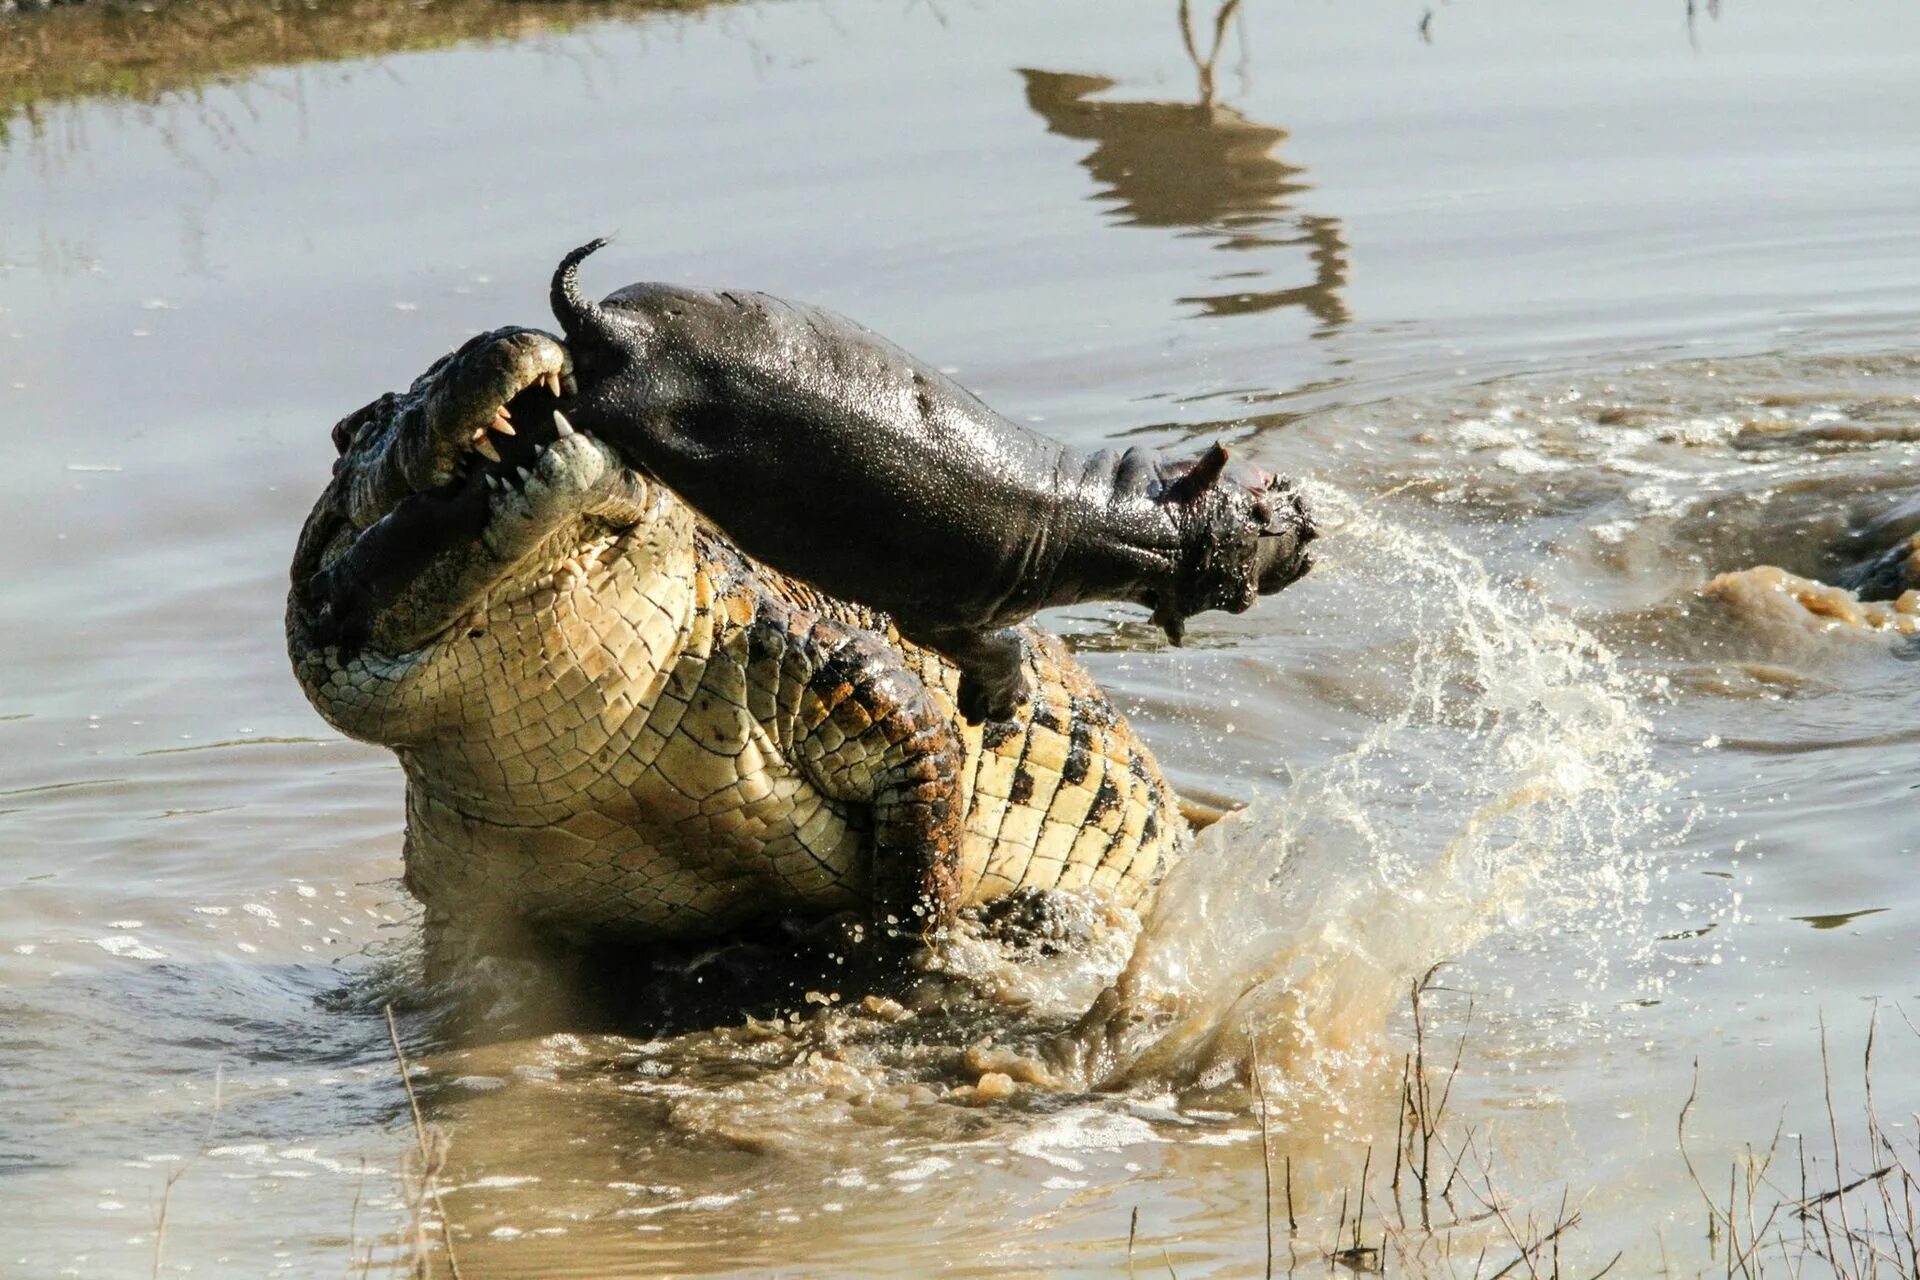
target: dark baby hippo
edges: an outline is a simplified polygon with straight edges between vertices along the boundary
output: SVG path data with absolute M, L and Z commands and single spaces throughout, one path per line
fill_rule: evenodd
M 551 302 L 570 345 L 578 391 L 564 401 L 565 414 L 674 490 L 750 554 L 823 590 L 888 612 L 903 637 L 948 656 L 963 671 L 959 710 L 972 721 L 1005 719 L 1027 695 L 1024 653 L 1013 626 L 1046 607 L 1096 601 L 1142 603 L 1176 644 L 1190 616 L 1208 610 L 1240 612 L 1309 571 L 1313 518 L 1290 483 L 1235 460 L 1217 443 L 1196 458 L 1176 459 L 1142 447 L 1085 455 L 1005 419 L 949 378 L 845 317 L 758 293 L 696 290 L 649 283 L 627 286 L 597 304 L 582 296 L 575 277 L 579 263 L 606 242 L 597 240 L 566 255 L 554 277 Z

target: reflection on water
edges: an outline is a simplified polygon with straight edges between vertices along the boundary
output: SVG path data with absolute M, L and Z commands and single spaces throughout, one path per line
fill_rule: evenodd
M 1690 46 L 1697 53 L 1700 48 L 1697 12 L 1701 6 L 1700 0 L 1686 0 L 1686 28 Z M 1721 0 L 1705 0 L 1704 8 L 1711 19 L 1716 22 L 1721 18 Z
M 1846 912 L 1791 917 L 1796 921 L 1809 924 L 1816 930 L 1828 930 L 1841 928 L 1858 919 L 1884 913 L 1889 909 L 1881 906 Z
M 1028 105 L 1045 120 L 1050 133 L 1095 144 L 1080 162 L 1099 186 L 1096 198 L 1112 207 L 1117 225 L 1192 230 L 1221 250 L 1254 256 L 1211 277 L 1229 288 L 1178 298 L 1209 316 L 1245 315 L 1298 306 L 1317 320 L 1321 337 L 1347 323 L 1350 314 L 1341 296 L 1348 274 L 1348 247 L 1337 219 L 1296 210 L 1293 197 L 1310 190 L 1302 168 L 1275 155 L 1288 132 L 1253 121 L 1217 100 L 1215 74 L 1226 32 L 1239 0 L 1230 0 L 1217 11 L 1211 48 L 1203 57 L 1194 39 L 1186 2 L 1181 0 L 1180 31 L 1198 82 L 1195 102 L 1119 100 L 1100 97 L 1117 82 L 1098 76 L 1021 68 Z M 1285 250 L 1303 250 L 1313 278 L 1309 285 L 1260 289 L 1253 285 L 1276 273 L 1271 259 Z

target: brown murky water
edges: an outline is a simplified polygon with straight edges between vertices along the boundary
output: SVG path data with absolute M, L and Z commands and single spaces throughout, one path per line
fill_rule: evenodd
M 1190 56 L 1171 4 L 766 4 L 516 29 L 514 38 L 255 72 L 138 101 L 77 96 L 14 114 L 0 144 L 0 972 L 0 1275 L 148 1276 L 168 1180 L 165 1275 L 343 1274 L 405 1253 L 396 1173 L 412 1134 L 379 1007 L 396 1000 L 428 1115 L 452 1140 L 445 1204 L 466 1276 L 1124 1274 L 1134 1209 L 1137 1266 L 1191 1276 L 1259 1273 L 1263 1154 L 1241 1067 L 1250 1035 L 1265 1057 L 1274 1177 L 1291 1168 L 1304 1265 L 1321 1268 L 1363 1163 L 1392 1150 L 1408 981 L 1449 958 L 1427 1010 L 1444 1045 L 1469 1030 L 1450 1113 L 1523 1216 L 1580 1204 L 1567 1264 L 1631 1275 L 1719 1271 L 1674 1130 L 1699 1065 L 1688 1147 L 1713 1180 L 1745 1142 L 1804 1133 L 1814 1178 L 1828 1177 L 1819 1022 L 1831 1027 L 1837 1110 L 1857 1114 L 1861 1044 L 1879 1001 L 1878 1104 L 1896 1141 L 1912 1142 L 1920 1046 L 1891 1006 L 1920 996 L 1912 642 L 1806 609 L 1762 578 L 1706 582 L 1762 563 L 1816 577 L 1920 527 L 1919 11 L 1902 3 L 1555 6 L 1476 0 L 1376 9 L 1273 1 L 1244 5 L 1211 61 L 1212 11 L 1196 4 Z M 620 275 L 757 287 L 833 305 L 949 367 L 998 406 L 1074 441 L 1225 439 L 1314 483 L 1334 533 L 1313 579 L 1245 617 L 1201 620 L 1188 650 L 1166 653 L 1139 619 L 1081 609 L 1057 618 L 1184 787 L 1253 804 L 1205 837 L 1145 926 L 1126 989 L 1156 1020 L 1116 1045 L 1100 1091 L 1070 1077 L 979 1106 L 964 1048 L 1020 1049 L 1059 1029 L 1120 961 L 1010 970 L 990 955 L 961 957 L 1000 998 L 897 1022 L 844 1008 L 667 1039 L 525 1026 L 524 1009 L 457 1039 L 416 987 L 399 869 L 400 775 L 388 757 L 327 733 L 285 671 L 278 612 L 294 532 L 329 463 L 328 426 L 474 329 L 542 320 L 545 273 L 566 246 L 611 230 Z M 1467 1275 L 1510 1259 L 1502 1228 L 1469 1200 L 1426 1265 Z

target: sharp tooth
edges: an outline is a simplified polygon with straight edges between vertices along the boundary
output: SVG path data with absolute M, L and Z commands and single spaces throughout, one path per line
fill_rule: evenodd
M 544 443 L 535 446 L 535 455 L 536 459 L 545 454 L 548 446 Z
M 516 470 L 518 477 L 523 485 L 528 482 L 531 478 L 529 471 L 524 467 L 517 467 Z
M 517 434 L 508 416 L 504 406 L 498 412 L 491 424 L 491 429 L 501 434 L 511 436 Z
M 497 476 L 490 472 L 484 474 L 484 480 L 488 488 L 496 491 L 501 488 L 501 482 Z
M 563 439 L 574 434 L 575 430 L 570 422 L 557 408 L 553 413 L 554 424 L 558 437 Z
M 473 448 L 483 456 L 496 463 L 502 462 L 502 458 L 488 437 L 483 434 L 473 442 Z
M 562 386 L 559 372 L 550 372 L 545 375 L 545 383 L 550 392 L 558 399 L 562 394 Z
M 504 404 L 496 410 L 496 417 L 510 420 L 510 411 L 508 406 Z

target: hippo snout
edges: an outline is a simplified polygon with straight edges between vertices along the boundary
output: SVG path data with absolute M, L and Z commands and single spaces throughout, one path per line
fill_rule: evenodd
M 1276 480 L 1270 485 L 1267 516 L 1259 535 L 1255 578 L 1259 595 L 1277 593 L 1301 578 L 1312 568 L 1312 557 L 1307 548 L 1318 536 L 1318 527 L 1306 497 L 1285 481 Z

